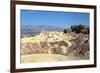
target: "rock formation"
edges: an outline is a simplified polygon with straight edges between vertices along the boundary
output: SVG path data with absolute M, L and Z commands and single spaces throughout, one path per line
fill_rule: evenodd
M 44 53 L 51 54 L 59 54 L 67 56 L 81 56 L 87 58 L 89 58 L 89 27 L 84 25 L 74 25 L 73 27 L 72 25 L 70 29 L 66 29 L 66 31 L 64 28 L 64 32 L 59 32 L 55 31 L 49 32 L 51 31 L 44 31 L 39 34 L 35 36 L 29 37 L 23 37 L 21 40 L 21 54 L 46 54 Z

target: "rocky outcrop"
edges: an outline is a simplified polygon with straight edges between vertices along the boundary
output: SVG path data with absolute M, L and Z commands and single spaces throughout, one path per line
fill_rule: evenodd
M 78 34 L 79 33 L 89 34 L 89 26 L 81 25 L 82 24 L 78 25 L 73 25 L 69 28 L 71 29 L 64 29 L 64 33 L 69 33 L 74 32 Z
M 84 55 L 88 52 L 89 54 L 89 40 L 88 35 L 81 34 L 77 34 L 75 39 L 70 40 L 70 41 L 72 44 L 72 45 L 68 51 L 68 55 L 74 55 L 72 56 L 77 55 L 81 55 L 86 56 Z M 86 55 L 89 56 L 89 55 L 90 54 Z
M 63 31 L 65 32 L 60 32 L 54 31 L 50 32 L 48 31 L 44 31 L 37 35 L 32 37 L 25 37 L 21 39 L 21 54 L 58 54 L 68 56 L 81 56 L 87 58 L 89 58 L 89 27 L 84 25 L 73 25 L 75 26 L 71 26 L 71 28 L 66 30 Z
M 70 44 L 69 40 L 72 39 L 72 36 L 68 35 L 69 34 L 65 34 L 62 32 L 43 32 L 38 35 L 32 38 L 31 39 L 31 43 L 29 39 L 29 41 L 25 41 L 27 38 L 28 37 L 24 38 L 26 37 L 22 38 L 21 45 L 21 54 L 29 54 L 36 53 L 34 54 L 38 53 L 36 54 L 41 53 L 56 54 L 62 54 L 66 55 L 68 47 L 71 46 L 71 42 Z

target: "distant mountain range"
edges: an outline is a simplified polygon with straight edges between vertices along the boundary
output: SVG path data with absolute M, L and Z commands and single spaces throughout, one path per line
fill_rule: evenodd
M 34 35 L 38 34 L 42 31 L 63 31 L 64 29 L 64 28 L 56 26 L 52 26 L 42 25 L 22 25 L 21 28 L 21 35 Z

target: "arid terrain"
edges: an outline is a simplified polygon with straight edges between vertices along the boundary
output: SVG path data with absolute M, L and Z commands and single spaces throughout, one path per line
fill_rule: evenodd
M 89 59 L 89 26 L 81 25 L 81 24 L 79 25 L 74 25 L 69 28 L 65 29 L 62 31 L 48 31 L 44 30 L 42 31 L 38 34 L 33 36 L 34 35 L 29 36 L 25 36 L 21 37 L 21 63 L 39 62 L 46 62 L 59 61 L 76 60 L 84 60 Z

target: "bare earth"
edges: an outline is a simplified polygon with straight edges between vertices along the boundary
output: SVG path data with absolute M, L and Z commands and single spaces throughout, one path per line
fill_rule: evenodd
M 62 61 L 75 60 L 82 60 L 82 58 L 77 56 L 67 56 L 56 54 L 31 54 L 29 55 L 22 55 L 21 58 L 21 63 L 27 63 L 40 62 L 51 62 L 58 61 Z
M 88 35 L 82 34 L 69 33 L 65 34 L 62 32 L 41 32 L 41 33 L 35 36 L 25 37 L 21 38 L 21 63 L 30 63 L 34 62 L 32 63 L 37 62 L 46 62 L 61 61 L 76 60 L 82 60 L 89 59 L 89 52 L 88 48 L 89 48 L 87 40 L 88 40 Z

